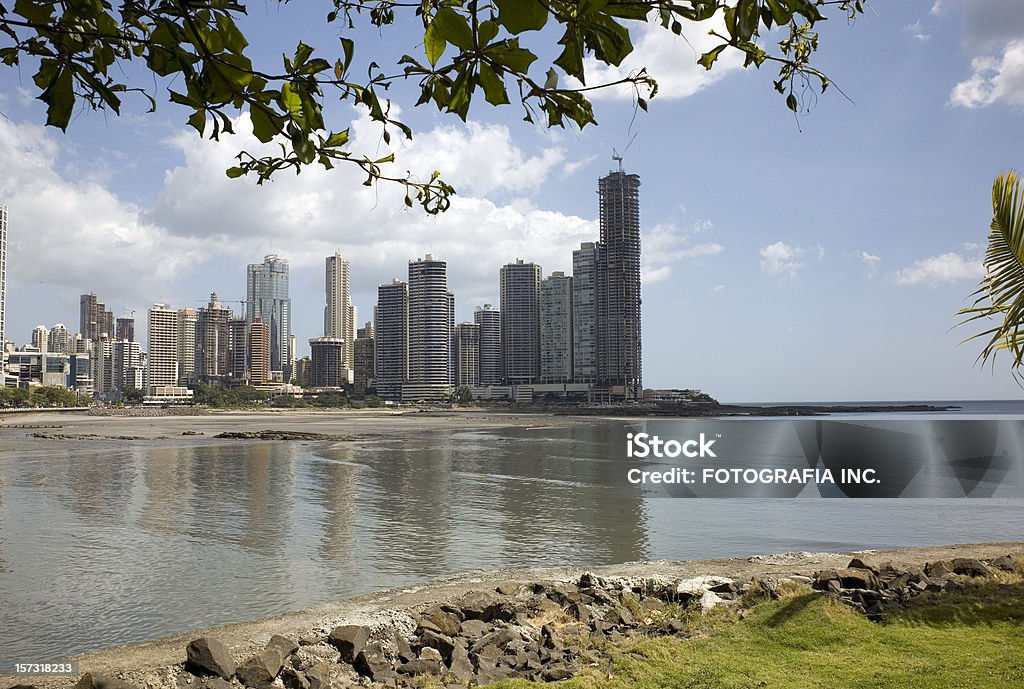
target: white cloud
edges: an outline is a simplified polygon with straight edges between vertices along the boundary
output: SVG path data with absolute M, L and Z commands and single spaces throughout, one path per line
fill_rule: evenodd
M 791 246 L 780 241 L 760 249 L 761 262 L 760 267 L 761 271 L 768 274 L 786 274 L 790 277 L 795 277 L 798 271 L 803 265 L 798 259 L 803 255 L 804 251 L 801 247 Z
M 695 235 L 707 230 L 711 227 L 711 223 L 706 220 L 681 228 L 672 223 L 660 223 L 642 233 L 643 246 L 641 271 L 644 285 L 666 279 L 672 275 L 672 265 L 682 260 L 718 255 L 725 250 L 723 245 L 713 242 L 692 243 L 691 238 Z
M 911 24 L 904 26 L 903 30 L 916 39 L 923 42 L 928 40 L 931 38 L 930 34 L 925 33 L 920 20 L 918 20 Z
M 1024 106 L 1024 39 L 1013 41 L 1007 45 L 1001 57 L 979 57 L 972 60 L 972 75 L 955 86 L 950 95 L 950 104 L 968 108 L 976 108 L 988 106 L 1000 101 L 1017 106 Z
M 709 35 L 710 30 L 718 29 L 719 33 L 724 33 L 722 14 L 711 19 L 696 23 L 684 23 L 683 36 L 677 36 L 656 22 L 633 23 L 630 27 L 635 50 L 617 67 L 600 63 L 591 57 L 586 59 L 585 68 L 589 86 L 610 83 L 633 75 L 643 68 L 658 82 L 658 92 L 654 101 L 686 98 L 695 94 L 732 72 L 742 68 L 743 59 L 739 51 L 726 49 L 710 71 L 696 63 L 699 56 L 723 42 Z M 595 90 L 587 94 L 594 100 L 609 99 L 629 100 L 635 97 L 634 88 L 625 86 Z
M 927 284 L 934 287 L 941 283 L 973 279 L 977 279 L 983 275 L 984 271 L 981 261 L 973 258 L 967 258 L 955 252 L 951 252 L 917 260 L 912 265 L 898 271 L 893 276 L 894 282 L 899 285 Z
M 879 256 L 871 254 L 868 252 L 862 250 L 857 252 L 853 255 L 867 266 L 869 276 L 874 276 L 877 272 L 877 266 L 881 259 Z

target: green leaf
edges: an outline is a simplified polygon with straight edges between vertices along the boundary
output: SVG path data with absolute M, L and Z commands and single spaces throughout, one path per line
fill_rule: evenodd
M 38 98 L 48 105 L 46 125 L 55 126 L 65 131 L 70 120 L 75 102 L 75 96 L 73 90 L 73 78 L 72 71 L 68 68 L 60 68 L 53 81 Z
M 579 32 L 575 27 L 569 26 L 559 42 L 563 47 L 562 53 L 554 60 L 554 64 L 562 68 L 565 73 L 576 78 L 585 85 L 583 57 L 583 48 Z
M 548 2 L 540 0 L 493 0 L 499 11 L 497 21 L 513 34 L 518 34 L 523 32 L 540 30 L 546 24 L 548 17 Z
M 34 0 L 16 0 L 14 7 L 14 12 L 31 22 L 37 24 L 49 24 L 54 10 L 54 3 Z
M 245 175 L 247 171 L 245 168 L 237 166 L 227 168 L 226 173 L 227 177 L 234 179 Z
M 197 110 L 193 115 L 188 118 L 188 124 L 194 127 L 201 136 L 205 133 L 206 118 L 206 114 L 204 110 Z
M 549 68 L 546 74 L 546 79 L 544 84 L 544 88 L 550 90 L 558 88 L 558 74 L 553 68 Z
M 463 50 L 470 50 L 473 46 L 473 35 L 466 18 L 448 7 L 442 7 L 435 15 L 431 23 L 446 41 Z
M 263 143 L 269 143 L 280 131 L 280 127 L 276 122 L 276 114 L 272 120 L 271 114 L 266 107 L 252 106 L 250 109 L 250 115 L 252 122 L 254 135 Z
M 708 70 L 712 69 L 714 63 L 727 46 L 727 44 L 722 44 L 705 53 L 698 59 L 698 64 L 704 67 Z
M 432 21 L 426 30 L 424 37 L 424 47 L 428 61 L 432 67 L 436 67 L 438 61 L 445 50 L 446 46 L 446 41 L 439 30 Z
M 492 105 L 501 105 L 509 103 L 506 88 L 502 80 L 491 66 L 486 63 L 481 63 L 478 76 L 479 82 L 484 92 L 486 101 Z
M 537 58 L 533 53 L 526 49 L 519 47 L 518 39 L 514 38 L 491 44 L 484 50 L 487 56 L 498 65 L 514 72 L 521 73 L 527 73 L 531 65 Z

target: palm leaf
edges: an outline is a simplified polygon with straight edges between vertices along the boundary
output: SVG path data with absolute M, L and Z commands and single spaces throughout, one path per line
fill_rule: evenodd
M 1021 195 L 1021 177 L 1015 170 L 998 175 L 993 185 L 993 217 L 984 264 L 986 273 L 973 295 L 975 299 L 972 305 L 957 312 L 965 318 L 957 325 L 963 325 L 977 321 L 987 321 L 984 325 L 985 329 L 965 340 L 988 339 L 978 358 L 981 362 L 993 364 L 998 351 L 1009 351 L 1013 356 L 1012 369 L 1015 378 L 1024 384 L 1024 375 L 1020 371 L 1024 361 L 1024 199 Z

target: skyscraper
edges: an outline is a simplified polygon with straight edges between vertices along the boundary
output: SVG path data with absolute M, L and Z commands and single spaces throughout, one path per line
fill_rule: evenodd
M 447 287 L 447 265 L 445 261 L 436 259 L 429 253 L 424 258 L 409 262 L 408 304 L 409 344 L 409 383 L 403 387 L 403 399 L 440 399 L 450 391 L 452 354 L 451 345 L 452 328 L 450 320 L 453 298 Z
M 409 380 L 408 356 L 409 352 L 409 302 L 408 287 L 405 282 L 396 279 L 389 283 L 378 286 L 378 299 L 374 314 L 375 380 L 374 387 L 381 398 L 391 401 L 400 401 L 403 384 Z
M 619 168 L 599 180 L 600 228 L 601 253 L 597 286 L 599 385 L 609 388 L 615 395 L 619 390 L 628 399 L 639 399 L 642 395 L 641 296 L 640 271 L 641 245 L 639 211 L 639 175 L 624 173 L 619 159 Z
M 163 304 L 155 304 L 148 310 L 148 345 L 147 356 L 148 368 L 147 383 L 151 394 L 155 394 L 153 389 L 159 387 L 176 386 L 178 378 L 178 312 Z
M 249 378 L 252 384 L 265 384 L 270 380 L 272 343 L 271 338 L 271 330 L 268 324 L 263 322 L 260 317 L 256 316 L 254 321 L 249 327 L 250 338 L 249 345 L 249 359 L 250 363 Z
M 326 258 L 325 284 L 326 302 L 324 313 L 324 337 L 344 339 L 342 367 L 347 371 L 344 375 L 346 383 L 353 367 L 356 312 L 351 302 L 350 283 L 350 266 L 348 261 L 344 260 L 339 251 Z
M 461 323 L 456 326 L 456 386 L 467 386 L 474 387 L 480 385 L 480 326 L 475 323 Z
M 4 350 L 6 339 L 6 331 L 5 327 L 6 319 L 5 307 L 6 289 L 6 268 L 8 211 L 6 205 L 0 205 L 0 352 Z
M 353 382 L 354 390 L 358 395 L 366 391 L 375 374 L 375 330 L 372 322 L 367 322 L 363 328 L 358 329 L 353 349 Z
M 573 366 L 572 305 L 573 299 L 572 278 L 559 271 L 542 280 L 540 291 L 540 338 L 541 362 L 540 383 L 567 383 L 573 381 Z
M 595 242 L 586 242 L 573 252 L 573 302 L 572 306 L 573 326 L 573 382 L 596 384 L 598 377 L 598 359 L 597 348 L 598 344 L 597 295 L 598 268 L 602 249 Z
M 291 357 L 289 350 L 291 333 L 290 326 L 290 318 L 291 306 L 288 285 L 289 270 L 288 263 L 275 255 L 267 255 L 262 264 L 250 264 L 247 269 L 247 307 L 246 320 L 252 326 L 258 317 L 268 329 L 269 337 L 269 370 L 283 373 L 286 381 L 291 373 L 287 370 Z
M 479 384 L 484 386 L 501 384 L 502 378 L 501 343 L 501 328 L 500 311 L 496 309 L 490 304 L 486 304 L 481 307 L 477 307 L 474 313 L 474 323 L 480 326 L 479 337 Z
M 195 343 L 195 375 L 200 380 L 207 380 L 228 375 L 230 342 L 229 322 L 234 318 L 231 310 L 219 302 L 216 293 L 211 293 L 208 306 L 198 308 Z
M 128 317 L 124 318 L 117 318 L 115 322 L 115 340 L 121 340 L 134 341 L 135 319 L 132 317 Z
M 196 352 L 196 339 L 197 315 L 194 309 L 187 308 L 177 310 L 177 336 L 178 386 L 186 386 L 194 379 Z
M 38 325 L 33 330 L 31 337 L 31 345 L 42 352 L 49 352 L 49 329 L 42 325 Z
M 527 384 L 539 382 L 540 370 L 540 349 L 539 296 L 541 277 L 541 267 L 533 263 L 526 263 L 521 258 L 500 268 L 501 332 L 503 371 L 504 383 L 510 385 Z
M 318 337 L 309 340 L 312 370 L 311 383 L 313 387 L 322 388 L 341 388 L 347 383 L 348 370 L 344 363 L 345 342 L 342 338 L 330 337 Z
M 80 295 L 80 332 L 85 339 L 98 340 L 101 334 L 106 333 L 112 340 L 115 336 L 114 327 L 114 318 L 112 312 L 108 311 L 104 303 L 99 301 L 94 293 Z
M 69 335 L 67 329 L 63 323 L 56 323 L 50 330 L 48 341 L 48 351 L 56 353 L 68 353 Z

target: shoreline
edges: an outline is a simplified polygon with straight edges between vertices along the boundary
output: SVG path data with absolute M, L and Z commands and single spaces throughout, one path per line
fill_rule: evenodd
M 78 676 L 0 675 L 2 686 L 29 685 L 42 689 L 66 687 L 84 673 L 118 678 L 136 686 L 156 689 L 176 687 L 185 659 L 185 646 L 196 638 L 208 636 L 222 642 L 237 661 L 260 652 L 274 634 L 296 639 L 315 637 L 323 639 L 336 625 L 361 625 L 378 623 L 383 619 L 396 619 L 429 606 L 448 604 L 468 594 L 539 582 L 562 583 L 577 580 L 586 572 L 601 577 L 676 580 L 710 576 L 745 581 L 767 577 L 782 580 L 792 577 L 812 577 L 818 572 L 846 567 L 851 558 L 869 558 L 871 562 L 888 563 L 902 569 L 923 566 L 925 562 L 963 558 L 990 560 L 1010 555 L 1019 560 L 1024 558 L 1024 541 L 1016 541 L 829 553 L 796 552 L 712 560 L 632 562 L 594 567 L 570 566 L 466 572 L 415 586 L 386 590 L 264 618 L 195 630 L 167 637 L 93 651 L 67 658 L 79 664 Z M 24 659 L 28 662 L 54 662 L 58 659 Z

